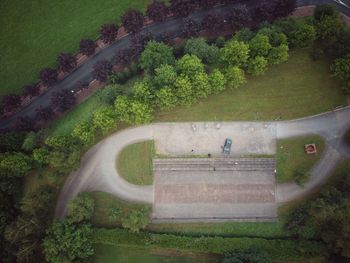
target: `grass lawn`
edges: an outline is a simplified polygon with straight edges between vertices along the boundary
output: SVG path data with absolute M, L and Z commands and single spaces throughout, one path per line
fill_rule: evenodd
M 44 67 L 55 67 L 57 55 L 62 52 L 77 52 L 79 48 L 79 41 L 83 38 L 89 38 L 96 39 L 98 36 L 98 30 L 102 24 L 110 22 L 115 22 L 119 23 L 121 15 L 130 7 L 132 7 L 144 10 L 146 5 L 152 0 L 106 0 L 97 2 L 93 0 L 85 0 L 82 5 L 82 1 L 60 0 L 45 1 L 39 0 L 24 1 L 20 0 L 2 0 L 0 4 L 0 36 L 1 34 L 0 47 L 1 52 L 0 61 L 2 68 L 0 72 L 0 76 L 2 83 L 0 90 L 0 95 L 12 92 L 20 92 L 23 86 L 36 81 L 39 71 Z
M 342 92 L 339 84 L 335 79 L 330 76 L 329 62 L 325 59 L 317 61 L 312 61 L 309 57 L 308 50 L 302 49 L 290 51 L 290 56 L 288 62 L 280 65 L 271 66 L 264 76 L 256 77 L 248 77 L 247 84 L 235 90 L 227 90 L 219 94 L 210 96 L 206 99 L 202 100 L 190 107 L 177 107 L 170 111 L 156 113 L 156 121 L 213 121 L 218 120 L 227 121 L 250 120 L 274 120 L 278 118 L 283 119 L 291 119 L 319 113 L 332 109 L 339 105 L 346 105 L 346 97 Z
M 118 158 L 116 162 L 119 174 L 126 180 L 131 183 L 141 185 L 150 185 L 153 183 L 152 160 L 155 154 L 154 141 L 146 141 L 130 145 L 123 149 Z
M 112 263 L 116 262 L 121 263 L 137 263 L 141 262 L 154 263 L 183 263 L 206 262 L 218 262 L 219 257 L 211 255 L 207 255 L 202 253 L 189 253 L 179 252 L 175 250 L 163 249 L 156 249 L 144 248 L 129 246 L 119 246 L 103 244 L 95 244 L 94 247 L 95 251 L 95 255 L 93 259 L 93 263 Z
M 294 174 L 297 170 L 303 173 L 307 173 L 311 168 L 321 157 L 325 146 L 322 138 L 318 136 L 307 136 L 305 137 L 301 137 L 279 140 L 277 142 L 277 151 L 276 155 L 277 165 L 277 181 L 278 183 L 294 180 Z M 308 155 L 304 153 L 304 144 L 315 143 L 318 151 L 316 154 Z
M 107 193 L 101 192 L 92 192 L 91 195 L 95 201 L 95 208 L 92 220 L 92 224 L 97 227 L 117 227 L 121 226 L 121 220 L 113 220 L 110 216 L 112 208 L 113 209 L 119 210 L 121 214 L 125 214 L 135 209 L 139 209 L 145 207 L 150 207 L 149 205 L 141 204 L 136 204 L 128 202 L 123 201 L 112 195 Z

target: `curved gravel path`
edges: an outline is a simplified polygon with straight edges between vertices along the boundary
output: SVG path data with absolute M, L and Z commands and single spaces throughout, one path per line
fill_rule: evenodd
M 118 155 L 123 148 L 130 144 L 146 140 L 155 140 L 157 149 L 164 153 L 177 154 L 201 154 L 210 152 L 216 154 L 212 147 L 216 145 L 215 149 L 220 152 L 219 146 L 221 141 L 234 131 L 235 136 L 237 136 L 243 145 L 257 138 L 262 138 L 264 142 L 257 148 L 245 147 L 237 147 L 236 154 L 271 153 L 271 149 L 275 149 L 275 140 L 278 139 L 313 134 L 318 134 L 326 140 L 326 150 L 324 155 L 311 171 L 311 180 L 302 188 L 293 183 L 278 184 L 276 199 L 278 203 L 286 202 L 308 193 L 323 183 L 331 173 L 342 158 L 350 156 L 350 149 L 344 144 L 342 137 L 350 126 L 350 106 L 341 109 L 310 117 L 296 120 L 276 122 L 217 122 L 195 123 L 158 123 L 127 129 L 117 133 L 105 139 L 90 149 L 84 156 L 79 170 L 71 173 L 60 195 L 56 209 L 56 217 L 61 218 L 65 217 L 67 202 L 83 191 L 102 191 L 110 193 L 128 201 L 148 203 L 153 204 L 153 186 L 143 186 L 130 184 L 118 175 L 116 168 L 116 162 Z

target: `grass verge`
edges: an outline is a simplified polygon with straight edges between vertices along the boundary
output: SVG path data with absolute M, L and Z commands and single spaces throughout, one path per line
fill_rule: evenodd
M 276 155 L 277 165 L 277 182 L 281 183 L 283 182 L 295 180 L 296 173 L 307 174 L 312 167 L 321 157 L 325 146 L 324 141 L 321 137 L 317 136 L 307 136 L 305 137 L 301 137 L 278 140 L 277 143 L 277 151 Z M 317 148 L 317 153 L 309 155 L 304 152 L 304 144 L 315 143 Z
M 152 160 L 155 155 L 154 141 L 146 141 L 130 145 L 123 149 L 119 156 L 116 163 L 119 174 L 126 180 L 131 183 L 139 185 L 150 185 L 153 183 L 153 179 Z

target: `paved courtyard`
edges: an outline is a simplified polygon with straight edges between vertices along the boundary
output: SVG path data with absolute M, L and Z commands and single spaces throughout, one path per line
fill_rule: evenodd
M 276 219 L 275 184 L 275 160 L 271 158 L 190 158 L 186 159 L 154 159 L 154 168 L 155 183 L 154 188 L 153 221 L 168 221 L 172 220 L 183 221 L 204 221 L 223 220 L 268 221 Z

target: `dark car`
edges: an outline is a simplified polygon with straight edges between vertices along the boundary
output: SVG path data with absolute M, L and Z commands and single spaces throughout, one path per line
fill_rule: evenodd
M 232 142 L 232 140 L 228 138 L 225 140 L 225 143 L 223 149 L 223 153 L 226 154 L 230 154 Z

